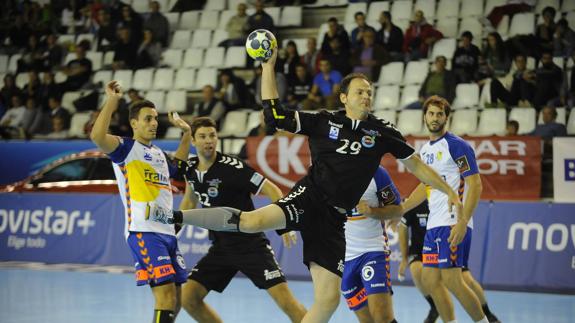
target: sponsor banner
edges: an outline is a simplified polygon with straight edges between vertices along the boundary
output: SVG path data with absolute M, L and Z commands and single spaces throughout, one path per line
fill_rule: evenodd
M 556 202 L 568 202 L 575 203 L 575 148 L 575 138 L 553 138 L 553 168 L 554 190 L 554 198 Z
M 10 157 L 0 159 L 0 167 L 3 171 L 0 175 L 0 185 L 9 184 L 23 179 L 50 163 L 67 155 L 91 149 L 96 149 L 96 147 L 91 141 L 87 140 L 51 141 L 18 141 L 0 142 L 0 150 L 2 154 Z M 179 141 L 170 140 L 158 140 L 153 143 L 166 151 L 176 151 Z
M 575 206 L 570 204 L 524 203 L 500 202 L 492 205 L 489 223 L 486 231 L 488 237 L 484 246 L 485 258 L 483 266 L 483 273 L 482 282 L 488 286 L 519 287 L 530 289 L 546 289 L 563 290 L 575 294 Z
M 483 199 L 526 200 L 539 198 L 541 183 L 541 143 L 538 137 L 523 137 L 463 137 L 474 149 L 476 153 L 478 166 L 483 179 Z M 311 162 L 307 139 L 301 136 L 293 137 L 251 137 L 247 139 L 247 151 L 250 164 L 265 176 L 279 185 L 286 193 L 306 172 Z M 387 169 L 403 196 L 408 195 L 419 183 L 417 179 L 407 171 L 403 165 L 387 154 L 381 163 Z M 417 150 L 429 140 L 425 138 L 407 137 L 408 142 L 414 146 Z

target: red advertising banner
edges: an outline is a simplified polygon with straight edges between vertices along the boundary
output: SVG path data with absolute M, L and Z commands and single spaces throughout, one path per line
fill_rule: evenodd
M 539 199 L 541 186 L 541 143 L 540 138 L 523 136 L 511 137 L 463 137 L 474 148 L 483 183 L 483 190 L 482 199 L 503 200 L 528 200 Z M 250 165 L 282 188 L 285 193 L 302 177 L 306 174 L 311 161 L 307 138 L 302 136 L 288 137 L 273 137 L 251 137 L 247 139 L 247 146 L 248 158 Z M 402 196 L 407 196 L 420 182 L 404 168 L 402 164 L 387 154 L 381 164 L 388 170 L 395 183 L 398 187 Z M 406 137 L 407 141 L 417 150 L 427 142 L 428 138 L 418 137 Z

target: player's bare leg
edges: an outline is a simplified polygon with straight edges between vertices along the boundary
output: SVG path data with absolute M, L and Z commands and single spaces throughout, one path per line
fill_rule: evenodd
M 436 321 L 438 316 L 438 311 L 430 293 L 426 290 L 422 281 L 422 272 L 423 266 L 421 261 L 413 261 L 409 266 L 412 278 L 415 285 L 427 301 L 431 307 L 426 318 L 425 317 L 424 323 L 432 323 Z
M 297 323 L 301 322 L 304 317 L 306 313 L 306 309 L 293 295 L 291 291 L 288 287 L 288 283 L 280 283 L 266 290 L 275 302 L 290 319 L 292 322 Z
M 374 323 L 385 323 L 396 322 L 395 320 L 393 308 L 393 301 L 392 297 L 390 293 L 378 293 L 374 294 L 368 295 L 368 306 L 369 312 L 372 318 Z
M 315 323 L 328 322 L 331 317 L 339 305 L 341 278 L 337 275 L 320 266 L 313 262 L 310 262 L 310 270 L 314 291 L 314 302 L 301 322 L 304 323 Z
M 448 269 L 440 269 L 441 275 L 441 280 L 449 290 L 457 299 L 471 318 L 476 322 L 480 321 L 486 317 L 482 310 L 479 300 L 475 294 L 464 281 L 461 271 L 461 268 L 450 268 Z
M 499 320 L 491 311 L 488 306 L 486 297 L 485 296 L 484 291 L 480 284 L 475 280 L 470 271 L 462 271 L 463 278 L 465 282 L 473 291 L 477 297 L 481 304 L 483 311 L 487 317 L 490 322 L 499 322 Z
M 425 290 L 429 291 L 432 297 L 441 318 L 445 322 L 449 322 L 455 320 L 454 307 L 451 297 L 447 288 L 443 284 L 441 278 L 442 278 L 440 270 L 439 268 L 423 267 L 422 272 L 422 282 Z
M 182 290 L 181 285 L 176 285 L 176 302 L 174 312 L 174 321 L 175 319 L 179 313 L 180 309 L 181 311 L 182 297 Z
M 269 230 L 282 229 L 286 227 L 286 219 L 283 211 L 277 204 L 270 204 L 266 206 L 249 212 L 242 212 L 240 217 L 239 230 L 242 232 L 251 233 L 255 233 Z
M 175 283 L 171 283 L 153 287 L 152 288 L 152 292 L 154 296 L 155 302 L 155 308 L 154 323 L 158 323 L 171 322 L 175 319 L 175 312 L 177 304 L 177 291 Z
M 187 313 L 197 321 L 203 323 L 219 323 L 223 321 L 210 306 L 203 301 L 209 292 L 202 284 L 190 279 L 183 285 L 182 292 L 182 304 Z
M 359 323 L 375 323 L 375 321 L 373 320 L 368 307 L 366 306 L 365 306 L 360 309 L 354 312 L 357 318 Z

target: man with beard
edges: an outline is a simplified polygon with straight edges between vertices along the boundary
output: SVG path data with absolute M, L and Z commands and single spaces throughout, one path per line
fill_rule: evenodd
M 430 141 L 421 148 L 420 155 L 423 161 L 437 172 L 454 190 L 458 191 L 460 200 L 463 204 L 463 209 L 458 214 L 449 209 L 448 196 L 424 183 L 419 184 L 404 203 L 404 210 L 409 211 L 428 199 L 430 212 L 427 222 L 427 229 L 422 250 L 423 268 L 422 276 L 425 289 L 430 292 L 443 322 L 455 322 L 454 308 L 448 291 L 452 292 L 474 322 L 488 322 L 477 297 L 463 279 L 462 268 L 467 268 L 472 234 L 472 214 L 478 203 L 482 190 L 482 183 L 472 147 L 461 138 L 445 130 L 451 109 L 447 100 L 438 96 L 432 96 L 424 102 L 423 108 L 425 124 L 430 132 Z

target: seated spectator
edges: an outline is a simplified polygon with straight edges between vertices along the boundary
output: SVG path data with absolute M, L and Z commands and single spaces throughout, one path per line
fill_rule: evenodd
M 474 81 L 474 78 L 478 68 L 478 62 L 480 54 L 479 48 L 472 43 L 473 37 L 472 32 L 466 31 L 462 33 L 459 47 L 456 50 L 452 59 L 453 65 L 452 69 L 456 77 L 457 83 L 470 83 Z
M 405 107 L 407 109 L 421 109 L 424 101 L 429 97 L 433 95 L 438 95 L 446 99 L 450 103 L 452 103 L 455 97 L 455 92 L 456 84 L 455 77 L 452 72 L 446 69 L 446 65 L 447 61 L 445 56 L 437 56 L 435 60 L 435 70 L 430 72 L 429 73 L 421 86 L 419 93 L 419 101 L 412 103 Z
M 507 74 L 510 68 L 511 62 L 508 50 L 498 32 L 493 32 L 488 34 L 487 41 L 487 45 L 482 54 L 489 69 L 489 77 L 502 77 Z
M 136 58 L 135 67 L 138 69 L 142 69 L 156 67 L 161 59 L 162 51 L 162 45 L 157 41 L 152 37 L 154 37 L 152 31 L 146 28 L 143 33 L 144 35 L 143 39 L 137 50 L 137 54 Z
M 403 45 L 403 51 L 406 56 L 406 60 L 416 60 L 427 57 L 429 48 L 437 41 L 443 37 L 443 34 L 436 29 L 426 21 L 424 14 L 421 10 L 417 10 L 410 21 L 410 25 L 405 34 Z
M 86 51 L 85 47 L 78 45 L 75 50 L 76 55 L 76 59 L 71 60 L 63 69 L 62 72 L 67 75 L 67 79 L 62 83 L 58 84 L 62 93 L 69 91 L 74 91 L 79 89 L 83 87 L 90 79 L 92 72 L 92 63 L 86 56 Z
M 535 72 L 527 70 L 527 59 L 524 55 L 520 54 L 515 57 L 515 64 L 516 70 L 512 74 L 512 78 L 511 82 L 503 82 L 497 79 L 492 79 L 490 85 L 491 103 L 493 106 L 497 106 L 499 101 L 503 102 L 507 107 L 520 106 L 530 106 L 535 92 Z
M 301 62 L 301 58 L 298 52 L 297 46 L 294 41 L 290 40 L 286 45 L 284 52 L 285 56 L 281 58 L 278 58 L 278 62 L 276 64 L 276 68 L 286 76 L 288 80 L 288 83 L 295 78 L 295 70 L 297 65 Z
M 567 106 L 571 108 L 575 105 L 575 73 L 571 72 L 570 76 L 570 80 L 568 84 L 569 86 L 566 85 L 562 88 L 564 88 L 564 92 L 562 97 L 563 99 L 561 103 L 561 105 L 563 105 Z M 575 51 L 574 49 L 571 53 L 571 58 L 575 64 Z
M 158 1 L 150 1 L 150 14 L 149 12 L 146 19 L 145 19 L 143 27 L 151 31 L 154 40 L 158 41 L 162 47 L 167 47 L 170 34 L 170 27 L 169 23 L 167 19 L 160 11 L 160 5 Z
M 323 58 L 320 62 L 320 72 L 314 78 L 313 85 L 307 99 L 303 103 L 303 108 L 306 110 L 314 110 L 322 108 L 329 109 L 336 109 L 339 102 L 339 94 L 340 84 L 343 77 L 339 72 L 331 69 L 331 63 Z
M 97 43 L 97 47 L 98 51 L 105 51 L 112 50 L 115 43 L 117 41 L 116 36 L 116 26 L 112 21 L 110 13 L 106 9 L 102 9 L 98 11 L 98 19 L 99 23 L 98 28 L 96 35 Z
M 43 61 L 43 65 L 40 70 L 44 71 L 48 71 L 52 70 L 57 67 L 61 66 L 63 61 L 65 52 L 63 47 L 57 43 L 57 36 L 54 34 L 49 34 L 46 38 L 46 47 L 42 56 Z
M 69 138 L 69 127 L 66 126 L 66 122 L 65 118 L 59 116 L 51 117 L 51 128 L 52 130 L 48 133 L 44 135 L 36 135 L 35 138 L 38 139 L 65 139 Z
M 43 67 L 43 51 L 39 43 L 37 36 L 33 34 L 31 34 L 28 39 L 28 44 L 26 47 L 22 56 L 18 61 L 18 65 L 17 69 L 18 73 L 22 73 L 27 72 L 30 70 L 41 70 Z
M 49 100 L 50 114 L 50 118 L 52 119 L 56 117 L 61 118 L 64 122 L 64 128 L 68 129 L 70 124 L 71 116 L 68 110 L 62 107 L 60 98 L 58 97 L 50 97 Z
M 322 43 L 321 48 L 322 55 L 327 55 L 331 53 L 330 41 L 334 38 L 338 38 L 343 49 L 344 48 L 350 48 L 350 42 L 349 37 L 345 29 L 338 22 L 337 18 L 332 17 L 328 19 L 328 29 L 324 36 Z
M 307 97 L 311 90 L 313 84 L 313 80 L 309 73 L 308 73 L 305 65 L 300 63 L 296 67 L 296 78 L 289 82 L 289 90 L 287 98 L 288 106 L 294 109 L 300 109 L 300 106 Z
M 350 53 L 348 49 L 341 46 L 340 38 L 332 38 L 330 41 L 330 52 L 320 57 L 320 61 L 324 59 L 329 61 L 332 68 L 332 70 L 340 72 L 340 74 L 345 75 L 351 72 L 352 68 L 350 58 Z
M 302 60 L 306 67 L 309 74 L 314 75 L 319 71 L 319 61 L 321 57 L 321 53 L 317 49 L 317 41 L 315 37 L 311 37 L 307 39 L 307 50 L 302 56 Z
M 26 109 L 24 113 L 22 125 L 22 129 L 26 138 L 31 138 L 35 136 L 33 135 L 44 133 L 48 131 L 48 127 L 46 125 L 50 123 L 47 117 L 34 97 L 31 96 L 26 99 Z
M 40 100 L 39 102 L 44 112 L 50 110 L 49 105 L 49 97 L 61 97 L 62 93 L 59 86 L 55 82 L 54 73 L 50 72 L 45 72 L 43 76 L 42 82 L 41 86 L 39 90 L 40 96 Z
M 253 93 L 253 99 L 258 107 L 262 105 L 261 94 L 261 79 L 262 69 L 261 65 L 255 68 L 255 77 L 252 82 L 249 86 L 251 93 Z M 285 102 L 287 97 L 288 87 L 288 82 L 286 78 L 283 73 L 276 71 L 276 80 L 279 97 L 280 102 Z
M 13 22 L 10 26 L 8 32 L 8 39 L 9 37 L 11 47 L 17 51 L 21 49 L 26 47 L 31 31 L 29 26 L 24 20 L 23 15 L 18 14 L 14 18 Z
M 538 52 L 547 51 L 553 51 L 553 42 L 556 26 L 554 21 L 556 13 L 556 11 L 553 7 L 547 6 L 542 10 L 543 23 L 537 25 L 535 32 L 535 37 L 537 41 L 538 45 Z
M 363 34 L 361 47 L 355 49 L 353 53 L 352 52 L 351 62 L 353 66 L 353 72 L 362 73 L 364 74 L 374 82 L 378 80 L 380 70 L 382 65 L 386 64 L 389 60 L 387 53 L 382 45 L 375 43 L 375 32 L 371 30 L 365 30 Z
M 518 136 L 519 124 L 516 120 L 509 120 L 507 123 L 506 127 L 506 131 L 505 136 Z
M 265 12 L 264 7 L 264 0 L 256 0 L 255 5 L 255 13 L 248 18 L 247 24 L 248 26 L 247 31 L 250 32 L 257 29 L 265 29 L 271 31 L 273 34 L 275 31 L 274 22 L 272 17 L 267 13 Z
M 17 86 L 15 82 L 15 78 L 13 74 L 8 73 L 4 77 L 3 81 L 4 85 L 0 90 L 0 96 L 5 103 L 8 107 L 12 107 L 11 103 L 13 96 L 17 96 L 22 97 L 23 93 L 21 89 Z
M 245 3 L 239 3 L 237 6 L 237 14 L 231 17 L 226 24 L 225 30 L 228 32 L 228 39 L 218 45 L 226 47 L 233 46 L 243 46 L 246 40 L 248 29 L 248 17 L 246 13 L 247 7 Z
M 129 29 L 133 42 L 137 44 L 141 42 L 143 36 L 141 31 L 143 24 L 141 16 L 133 10 L 131 6 L 127 5 L 124 5 L 121 10 L 121 15 L 116 28 L 125 28 Z
M 247 88 L 242 78 L 237 78 L 231 69 L 227 69 L 221 71 L 215 93 L 215 97 L 223 103 L 227 111 L 245 107 L 246 103 L 246 99 Z
M 226 112 L 225 106 L 220 100 L 216 98 L 215 94 L 214 87 L 210 85 L 207 85 L 202 88 L 202 101 L 196 104 L 193 108 L 192 115 L 195 117 L 209 117 L 217 123 L 219 128 L 219 124 L 223 118 Z
M 372 31 L 375 35 L 375 29 L 367 24 L 365 14 L 362 12 L 356 12 L 354 16 L 357 27 L 352 30 L 350 39 L 352 48 L 357 48 L 362 46 L 362 38 L 365 31 Z
M 20 95 L 13 95 L 11 98 L 11 106 L 6 112 L 0 120 L 0 136 L 5 139 L 21 138 L 21 129 L 24 123 L 24 119 L 26 108 L 22 103 Z
M 554 137 L 568 136 L 565 125 L 556 122 L 557 112 L 555 108 L 546 106 L 542 109 L 541 114 L 542 114 L 543 124 L 537 125 L 535 129 L 528 134 L 530 135 L 543 137 L 541 138 L 546 141 L 550 141 Z
M 568 23 L 566 19 L 562 19 L 557 22 L 553 43 L 554 45 L 554 56 L 559 57 L 569 57 L 575 49 L 575 32 L 570 28 Z
M 535 70 L 535 92 L 533 100 L 533 105 L 538 111 L 550 101 L 559 97 L 563 81 L 563 76 L 562 69 L 555 64 L 552 59 L 552 53 L 548 51 L 543 53 L 540 63 L 540 67 Z
M 383 45 L 390 57 L 391 61 L 404 61 L 404 56 L 402 51 L 403 41 L 403 33 L 401 29 L 397 26 L 392 23 L 392 17 L 389 11 L 383 11 L 380 16 L 379 21 L 381 24 L 381 28 L 376 34 L 376 42 Z
M 41 95 L 40 91 L 42 85 L 39 78 L 38 72 L 34 70 L 32 70 L 28 72 L 28 83 L 24 86 L 23 90 L 23 94 L 28 98 L 32 97 L 33 98 L 39 100 Z
M 121 27 L 118 32 L 118 40 L 114 47 L 114 56 L 112 66 L 113 70 L 127 69 L 131 69 L 135 67 L 137 56 L 137 52 L 138 48 L 135 42 L 135 38 L 133 38 L 130 29 L 125 27 Z

